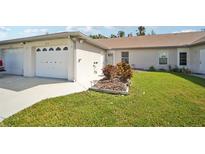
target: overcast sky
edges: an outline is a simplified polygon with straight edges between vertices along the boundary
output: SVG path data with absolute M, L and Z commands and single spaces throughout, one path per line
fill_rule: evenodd
M 125 31 L 126 35 L 129 33 L 133 33 L 134 36 L 136 33 L 137 26 L 14 26 L 10 27 L 6 26 L 0 26 L 0 40 L 5 40 L 15 38 L 19 38 L 23 37 L 30 36 L 40 35 L 48 33 L 53 33 L 67 31 L 80 31 L 88 35 L 93 34 L 98 34 L 98 33 L 102 34 L 106 36 L 110 36 L 110 34 L 117 34 L 117 32 L 121 30 Z M 146 26 L 146 33 L 150 33 L 152 29 L 153 30 L 158 34 L 170 33 L 183 32 L 198 31 L 202 29 L 205 29 L 205 26 Z

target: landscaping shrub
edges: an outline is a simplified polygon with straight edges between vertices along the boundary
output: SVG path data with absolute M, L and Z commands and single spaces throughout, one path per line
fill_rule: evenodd
M 156 71 L 155 67 L 154 66 L 150 66 L 149 69 L 149 71 Z
M 132 75 L 132 70 L 130 65 L 124 62 L 121 62 L 117 64 L 116 67 L 117 75 L 120 79 L 122 81 L 128 81 L 126 80 L 131 79 Z
M 115 78 L 119 78 L 122 82 L 123 80 L 123 82 L 129 80 L 127 79 L 131 79 L 132 75 L 132 70 L 130 65 L 124 62 L 122 62 L 118 63 L 116 66 L 110 65 L 108 65 L 103 68 L 103 73 L 106 79 L 110 80 L 111 78 L 111 80 Z
M 172 71 L 172 66 L 170 64 L 168 67 L 169 71 Z
M 181 69 L 181 73 L 187 74 L 191 74 L 191 70 L 187 68 L 182 67 L 184 68 Z
M 103 68 L 103 73 L 107 80 L 108 79 L 113 79 L 116 75 L 116 67 L 112 65 L 108 65 Z
M 178 68 L 177 66 L 170 71 L 174 72 L 187 74 L 191 74 L 192 73 L 190 69 L 186 68 L 182 67 L 184 68 Z
M 180 72 L 180 70 L 176 65 L 175 68 L 174 68 L 170 71 L 176 72 Z
M 166 72 L 167 70 L 163 68 L 160 68 L 159 71 Z

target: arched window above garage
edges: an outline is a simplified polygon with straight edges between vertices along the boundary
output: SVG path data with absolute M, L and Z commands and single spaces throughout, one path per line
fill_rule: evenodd
M 61 49 L 62 48 L 58 47 L 57 46 L 56 51 L 61 51 Z
M 49 51 L 54 51 L 54 49 L 53 48 L 49 48 Z
M 47 51 L 46 47 L 45 49 L 44 47 L 42 51 Z
M 66 51 L 68 50 L 68 47 L 64 47 L 63 50 Z
M 38 52 L 40 52 L 42 50 L 39 48 L 35 50 Z

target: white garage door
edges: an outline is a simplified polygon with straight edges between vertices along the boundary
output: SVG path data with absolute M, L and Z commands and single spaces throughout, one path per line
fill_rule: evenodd
M 44 48 L 37 48 L 36 51 L 36 76 L 43 77 L 60 78 L 67 79 L 68 77 L 68 47 L 46 47 Z
M 19 49 L 8 49 L 3 52 L 4 61 L 5 67 L 6 72 L 10 74 L 21 75 L 23 75 L 23 65 L 24 57 L 24 53 L 22 48 L 17 48 Z

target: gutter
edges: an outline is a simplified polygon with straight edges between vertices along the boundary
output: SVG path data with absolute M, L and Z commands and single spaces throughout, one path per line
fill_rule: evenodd
M 154 47 L 138 47 L 124 48 L 110 48 L 107 50 L 123 50 L 136 49 L 155 49 L 168 48 L 183 48 L 190 47 L 190 45 L 184 45 L 180 46 L 168 46 Z

